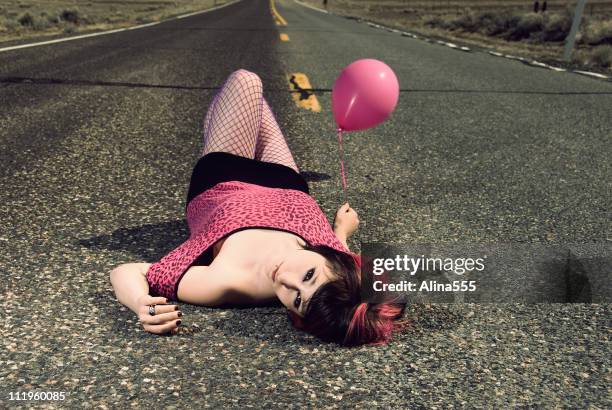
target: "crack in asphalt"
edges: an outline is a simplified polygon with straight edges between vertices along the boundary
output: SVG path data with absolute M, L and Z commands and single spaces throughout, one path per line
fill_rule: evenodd
M 52 78 L 13 77 L 0 77 L 0 83 L 19 84 L 23 84 L 66 85 L 104 86 L 115 87 L 146 88 L 160 88 L 200 90 L 205 89 L 217 89 L 221 87 L 186 86 L 176 85 L 151 84 L 130 82 L 93 81 L 89 80 L 75 80 Z
M 171 84 L 167 85 L 163 84 L 153 84 L 132 82 L 85 80 L 75 80 L 55 78 L 41 78 L 9 76 L 11 77 L 0 77 L 0 85 L 20 84 L 31 85 L 62 85 L 95 86 L 122 87 L 141 88 L 181 89 L 192 90 L 217 90 L 222 87 L 217 86 L 212 87 L 200 86 L 190 86 Z M 555 92 L 533 91 L 476 90 L 448 89 L 400 89 L 400 92 L 415 93 L 425 92 L 434 93 L 454 93 L 509 94 L 542 95 L 612 95 L 612 92 L 599 91 L 580 92 Z M 301 88 L 295 81 L 295 76 L 290 79 L 296 90 L 288 90 L 292 93 L 301 93 L 301 99 L 307 99 L 310 94 L 315 93 L 328 93 L 333 91 L 333 89 L 325 88 Z M 284 92 L 287 90 L 269 89 L 268 91 L 275 92 L 280 91 Z
M 294 86 L 295 90 L 295 91 L 292 92 L 299 92 L 300 94 L 300 100 L 306 100 L 313 94 L 312 89 L 304 89 L 297 83 L 295 75 L 291 75 L 290 83 Z

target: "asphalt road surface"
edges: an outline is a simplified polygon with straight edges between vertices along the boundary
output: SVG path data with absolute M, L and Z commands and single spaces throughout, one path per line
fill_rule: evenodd
M 182 304 L 184 332 L 172 338 L 145 333 L 134 314 L 116 301 L 108 275 L 120 263 L 158 260 L 189 235 L 183 212 L 191 170 L 200 155 L 202 120 L 215 93 L 230 73 L 242 67 L 261 76 L 268 99 L 313 195 L 330 218 L 342 201 L 334 120 L 331 111 L 331 88 L 342 68 L 359 58 L 376 58 L 393 67 L 402 89 L 395 113 L 379 127 L 345 135 L 349 199 L 363 223 L 350 245 L 358 249 L 362 242 L 427 243 L 494 243 L 609 244 L 610 239 L 612 83 L 577 75 L 536 68 L 483 53 L 465 53 L 370 27 L 357 21 L 317 12 L 288 0 L 276 1 L 276 8 L 288 25 L 275 26 L 268 0 L 243 0 L 214 11 L 141 29 L 0 53 L 0 252 L 2 331 L 0 366 L 2 406 L 72 407 L 84 403 L 101 408 L 193 408 L 300 408 L 304 407 L 419 408 L 530 406 L 564 408 L 610 408 L 610 297 L 594 286 L 586 304 L 447 304 L 409 305 L 406 314 L 416 325 L 387 346 L 348 349 L 326 344 L 292 329 L 281 306 L 222 310 Z M 306 74 L 323 109 L 318 113 L 299 108 L 294 104 L 285 75 L 297 72 Z M 31 397 L 37 392 L 66 392 L 65 400 L 10 401 Z M 280 32 L 288 34 L 290 42 L 279 41 Z

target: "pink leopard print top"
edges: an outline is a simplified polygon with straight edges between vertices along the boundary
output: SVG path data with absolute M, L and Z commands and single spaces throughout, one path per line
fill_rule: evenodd
M 172 300 L 178 300 L 177 295 L 178 284 L 183 275 L 196 258 L 221 238 L 241 228 L 254 227 L 274 228 L 295 233 L 312 245 L 326 245 L 355 257 L 336 237 L 326 217 L 314 199 L 304 192 L 292 189 L 270 188 L 237 181 L 221 182 L 198 195 L 187 205 L 186 214 L 191 236 L 186 241 L 166 255 L 158 262 L 152 264 L 145 275 L 150 287 L 150 294 L 162 296 Z

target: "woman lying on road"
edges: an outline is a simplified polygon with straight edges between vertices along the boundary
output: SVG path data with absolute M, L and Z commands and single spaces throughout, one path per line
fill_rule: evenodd
M 347 239 L 358 228 L 358 214 L 346 203 L 337 211 L 333 229 L 314 199 L 309 194 L 308 185 L 300 174 L 282 133 L 263 95 L 262 83 L 257 74 L 241 69 L 232 73 L 214 99 L 204 121 L 204 144 L 202 156 L 193 170 L 187 200 L 186 214 L 191 237 L 156 263 L 134 263 L 121 265 L 111 272 L 111 281 L 119 301 L 137 314 L 146 331 L 157 334 L 177 333 L 181 314 L 176 305 L 167 304 L 169 299 L 203 306 L 240 305 L 262 305 L 280 301 L 287 309 L 290 321 L 297 328 L 308 332 L 324 340 L 349 345 L 386 343 L 400 323 L 393 321 L 403 315 L 404 305 L 362 303 L 360 297 L 360 258 L 348 250 Z

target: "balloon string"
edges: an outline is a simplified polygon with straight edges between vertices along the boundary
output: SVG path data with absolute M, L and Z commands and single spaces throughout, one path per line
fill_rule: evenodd
M 344 203 L 348 202 L 347 196 L 346 181 L 344 165 L 344 157 L 342 145 L 342 128 L 338 128 L 338 138 L 340 155 L 341 169 L 342 182 L 344 194 L 345 201 Z

